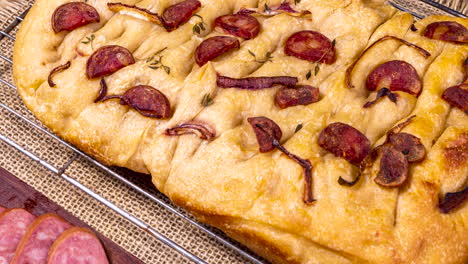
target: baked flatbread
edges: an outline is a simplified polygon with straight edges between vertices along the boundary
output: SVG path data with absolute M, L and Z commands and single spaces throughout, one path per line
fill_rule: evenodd
M 467 89 L 464 62 L 468 55 L 468 19 L 440 16 L 432 16 L 415 22 L 411 15 L 396 10 L 381 0 L 306 0 L 285 2 L 278 0 L 203 0 L 105 1 L 93 0 L 71 4 L 65 0 L 37 0 L 24 21 L 18 34 L 14 52 L 14 76 L 19 92 L 28 108 L 54 132 L 105 163 L 151 174 L 155 186 L 179 205 L 187 209 L 202 221 L 217 227 L 274 263 L 468 263 L 468 190 L 468 144 Z

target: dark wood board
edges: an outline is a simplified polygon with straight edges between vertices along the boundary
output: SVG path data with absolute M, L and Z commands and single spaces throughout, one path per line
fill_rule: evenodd
M 95 232 L 105 247 L 110 263 L 115 264 L 143 264 L 143 262 L 120 247 L 109 239 L 97 232 L 81 220 L 77 218 L 36 190 L 2 168 L 0 168 L 0 205 L 6 208 L 23 208 L 25 209 L 34 215 L 39 216 L 48 213 L 55 213 L 75 226 L 89 228 Z

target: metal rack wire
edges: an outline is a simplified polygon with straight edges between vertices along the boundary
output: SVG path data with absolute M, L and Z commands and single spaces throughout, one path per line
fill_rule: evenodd
M 11 146 L 74 186 L 89 195 L 138 227 L 143 229 L 167 246 L 173 249 L 194 263 L 205 264 L 206 262 L 197 256 L 193 254 L 136 217 L 129 213 L 69 176 L 65 172 L 68 167 L 75 161 L 77 157 L 82 157 L 98 168 L 102 170 L 118 180 L 130 188 L 144 196 L 178 217 L 210 236 L 218 242 L 244 257 L 248 261 L 258 264 L 264 263 L 263 261 L 235 245 L 230 239 L 217 234 L 210 228 L 191 219 L 186 212 L 181 210 L 143 189 L 120 174 L 116 172 L 70 144 L 64 141 L 38 124 L 21 114 L 2 102 L 0 102 L 0 108 L 11 114 L 18 119 L 35 129 L 48 136 L 75 153 L 73 157 L 68 160 L 63 167 L 59 168 L 47 162 L 6 136 L 0 133 L 0 140 Z M 21 15 L 12 17 L 14 20 L 7 27 L 0 31 L 0 41 L 6 37 L 14 41 L 16 38 L 9 34 L 23 21 L 23 19 L 29 10 L 25 10 Z M 461 17 L 467 17 L 467 16 L 449 8 L 430 0 L 421 0 L 424 2 L 436 8 L 449 14 Z M 423 18 L 423 15 L 408 9 L 403 5 L 390 0 L 390 4 L 401 10 L 411 13 L 418 18 Z M 0 83 L 12 89 L 17 88 L 6 80 L 0 78 Z M 0 54 L 0 59 L 12 65 L 12 60 L 3 54 Z

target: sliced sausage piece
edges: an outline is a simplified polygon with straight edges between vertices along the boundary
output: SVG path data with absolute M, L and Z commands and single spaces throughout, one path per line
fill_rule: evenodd
M 167 31 L 171 32 L 187 22 L 192 16 L 201 6 L 200 1 L 196 0 L 188 0 L 175 4 L 169 7 L 163 12 L 162 16 L 162 20 L 163 24 Z
M 392 147 L 384 147 L 382 151 L 382 156 L 380 166 L 380 170 L 377 176 L 374 180 L 379 185 L 387 187 L 398 187 L 405 183 L 408 177 L 408 173 L 409 167 L 408 162 L 404 154 Z
M 280 141 L 282 136 L 282 132 L 279 126 L 272 120 L 266 117 L 253 117 L 248 119 L 248 121 L 252 127 L 256 136 L 259 146 L 260 152 L 263 153 L 269 152 L 275 149 L 273 142 L 274 139 Z
M 130 51 L 123 47 L 115 45 L 110 45 L 108 46 L 104 46 L 95 51 L 89 58 L 87 62 L 87 70 L 86 68 L 87 77 L 90 79 L 104 76 L 109 75 L 127 66 L 135 63 L 135 59 Z
M 228 34 L 246 39 L 252 39 L 256 37 L 259 33 L 260 29 L 260 24 L 256 18 L 248 14 L 234 14 L 232 15 L 226 15 L 216 18 L 214 25 L 220 28 L 227 34 Z
M 231 50 L 232 49 L 236 49 L 240 47 L 240 43 L 238 39 L 232 37 L 224 36 L 215 36 L 217 37 L 212 37 L 205 40 L 198 46 L 195 52 L 195 59 L 198 65 L 201 66 L 223 54 Z
M 10 209 L 3 212 L 0 216 L 0 263 L 10 263 L 13 258 L 14 254 L 19 243 L 22 238 L 26 232 L 29 225 L 34 221 L 35 217 L 24 209 Z
M 442 96 L 443 99 L 448 102 L 451 106 L 456 107 L 466 112 L 468 111 L 468 84 L 462 84 L 457 86 L 451 87 L 445 90 Z
M 300 59 L 309 61 L 314 62 L 318 62 L 328 64 L 333 64 L 336 60 L 336 53 L 334 45 L 327 37 L 322 34 L 318 32 L 312 31 L 300 31 L 290 36 L 286 42 L 285 49 L 285 54 L 296 57 Z
M 297 86 L 293 88 L 284 87 L 277 92 L 275 96 L 275 103 L 282 109 L 299 105 L 308 105 L 319 101 L 320 95 L 319 89 L 311 86 L 303 85 L 305 86 Z
M 415 96 L 417 96 L 421 93 L 422 87 L 422 83 L 418 74 L 415 68 L 410 64 L 404 61 L 394 60 L 383 63 L 376 67 L 368 76 L 366 83 L 366 88 L 371 91 L 375 91 L 384 88 L 388 88 L 392 91 L 399 91 L 406 92 Z
M 366 158 L 370 151 L 370 142 L 365 135 L 358 130 L 346 124 L 337 122 L 331 124 L 322 131 L 319 137 L 318 143 L 321 147 L 339 157 L 343 158 L 353 164 L 358 165 Z
M 423 34 L 426 37 L 433 39 L 451 42 L 460 43 L 468 43 L 468 29 L 462 25 L 456 22 L 452 21 L 444 21 L 440 22 L 435 22 L 428 25 L 425 30 Z
M 54 241 L 66 230 L 72 227 L 72 225 L 63 219 L 54 214 L 46 214 L 39 217 L 30 225 L 22 239 L 15 253 L 15 256 L 11 264 L 46 264 L 49 250 Z
M 95 8 L 90 5 L 83 2 L 72 2 L 61 5 L 55 11 L 52 16 L 52 27 L 55 33 L 58 33 L 62 31 L 71 31 L 75 29 L 86 25 L 92 23 L 99 22 L 100 18 L 99 14 Z
M 107 264 L 109 263 L 104 249 L 99 239 L 89 229 L 77 227 L 73 227 L 62 233 L 53 244 L 50 249 L 48 257 L 48 264 Z
M 426 153 L 426 149 L 419 138 L 413 135 L 406 133 L 400 132 L 402 133 L 395 133 L 389 135 L 388 140 L 389 144 L 396 150 L 401 152 L 405 157 L 409 163 L 413 163 L 422 161 L 425 157 Z

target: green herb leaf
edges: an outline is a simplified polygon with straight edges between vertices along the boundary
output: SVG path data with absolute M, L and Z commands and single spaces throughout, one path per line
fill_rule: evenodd
M 311 70 L 310 69 L 306 75 L 306 79 L 309 80 L 310 79 L 312 74 Z
M 195 24 L 193 28 L 193 32 L 197 34 L 200 34 L 200 29 L 198 25 L 199 24 Z
M 169 75 L 171 71 L 170 67 L 163 65 L 163 68 L 165 72 Z
M 202 99 L 201 101 L 201 105 L 204 107 L 207 107 L 213 104 L 214 102 L 213 98 L 211 98 L 210 94 L 205 94 Z
M 314 74 L 316 77 L 318 73 L 319 73 L 320 69 L 320 63 L 317 63 L 315 67 Z
M 303 124 L 301 124 L 297 125 L 297 126 L 294 133 L 296 133 L 300 131 L 303 127 Z
M 155 70 L 159 69 L 159 66 L 148 66 L 149 68 Z
M 269 6 L 268 7 L 267 3 L 265 3 L 264 6 L 266 12 L 270 12 L 271 10 Z
M 249 54 L 255 58 L 256 58 L 255 52 L 254 54 L 251 50 L 248 50 Z

